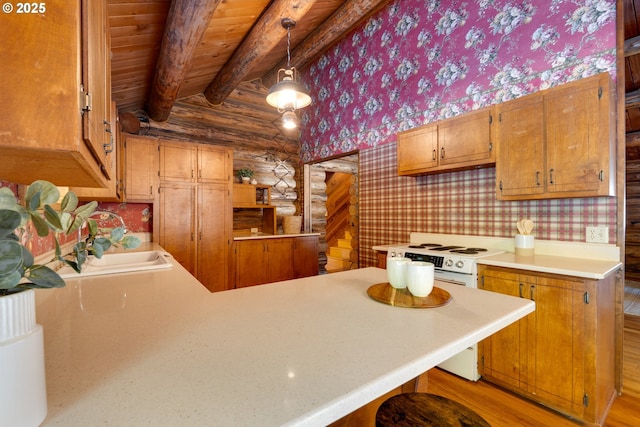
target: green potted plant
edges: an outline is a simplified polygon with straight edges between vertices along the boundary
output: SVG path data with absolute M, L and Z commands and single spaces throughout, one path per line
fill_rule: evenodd
M 254 171 L 252 169 L 248 168 L 242 168 L 237 171 L 238 175 L 241 179 L 243 183 L 248 184 L 250 180 L 253 176 L 254 175 Z
M 141 243 L 136 236 L 125 236 L 122 226 L 112 230 L 109 238 L 98 236 L 99 229 L 95 220 L 89 218 L 98 206 L 96 201 L 78 207 L 78 197 L 72 192 L 67 193 L 61 201 L 59 209 L 54 208 L 59 199 L 59 189 L 47 181 L 35 181 L 27 189 L 24 206 L 20 206 L 10 188 L 0 188 L 0 322 L 3 326 L 0 330 L 0 372 L 0 412 L 6 425 L 39 425 L 46 416 L 47 410 L 42 326 L 35 323 L 35 288 L 52 288 L 66 286 L 64 281 L 47 263 L 61 263 L 70 266 L 79 273 L 89 253 L 99 258 L 113 245 L 120 245 L 125 248 L 135 248 Z M 30 222 L 40 237 L 47 237 L 51 231 L 54 235 L 55 253 L 52 259 L 45 264 L 36 264 L 33 254 L 21 241 L 20 237 Z M 71 252 L 63 256 L 59 235 L 75 235 L 86 222 L 88 230 L 88 238 L 75 243 Z

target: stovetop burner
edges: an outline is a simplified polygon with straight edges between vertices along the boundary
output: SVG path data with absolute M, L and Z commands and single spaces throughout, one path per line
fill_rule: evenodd
M 443 245 L 436 243 L 423 243 L 421 244 L 409 245 L 409 248 L 431 248 L 440 247 Z
M 478 254 L 482 252 L 486 252 L 488 250 L 484 248 L 465 248 L 463 249 L 456 249 L 449 251 L 452 253 L 466 254 L 471 255 Z

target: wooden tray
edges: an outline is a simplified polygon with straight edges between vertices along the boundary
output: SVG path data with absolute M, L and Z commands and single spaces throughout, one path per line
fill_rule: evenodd
M 402 289 L 393 288 L 388 282 L 373 285 L 367 289 L 367 293 L 371 298 L 379 302 L 393 306 L 411 308 L 431 308 L 443 306 L 449 303 L 452 299 L 450 293 L 441 288 L 434 286 L 431 294 L 426 297 L 417 297 L 412 295 L 406 288 Z

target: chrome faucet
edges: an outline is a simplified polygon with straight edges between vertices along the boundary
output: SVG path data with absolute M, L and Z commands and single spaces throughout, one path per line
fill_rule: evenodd
M 97 215 L 108 215 L 115 218 L 120 222 L 125 234 L 126 234 L 128 230 L 127 231 L 126 225 L 122 217 L 119 215 L 115 213 L 110 211 L 107 211 L 95 210 L 87 219 Z M 78 242 L 82 242 L 82 229 L 86 226 L 86 221 L 78 230 Z

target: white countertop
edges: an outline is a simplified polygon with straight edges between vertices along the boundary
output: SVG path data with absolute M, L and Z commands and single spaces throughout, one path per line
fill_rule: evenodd
M 482 264 L 578 277 L 596 279 L 602 279 L 622 266 L 620 259 L 620 248 L 610 244 L 599 244 L 575 242 L 540 240 L 535 240 L 535 255 L 530 257 L 518 256 L 514 253 L 514 239 L 482 236 L 471 236 L 422 233 L 411 233 L 411 243 L 428 242 L 432 241 L 467 246 L 496 248 L 506 251 L 506 253 L 477 259 L 478 264 Z M 396 244 L 372 246 L 373 250 L 387 252 L 390 247 L 399 246 Z M 406 242 L 399 245 L 409 244 Z
M 616 261 L 598 260 L 566 257 L 545 255 L 519 256 L 512 253 L 505 253 L 483 258 L 477 260 L 478 264 L 520 269 L 532 271 L 564 275 L 592 279 L 602 279 L 614 272 L 621 267 L 621 263 Z
M 430 309 L 397 308 L 377 302 L 367 297 L 366 290 L 373 284 L 386 281 L 386 271 L 374 267 L 216 293 L 210 293 L 177 263 L 169 270 L 69 279 L 65 288 L 37 291 L 37 318 L 44 328 L 49 411 L 44 426 L 116 425 L 121 426 L 156 425 L 240 426 L 261 425 L 326 425 L 422 373 L 446 359 L 534 310 L 533 301 L 437 282 L 454 297 L 448 306 Z M 155 246 L 147 243 L 140 250 Z
M 236 241 L 241 240 L 264 239 L 269 239 L 289 237 L 295 237 L 316 236 L 320 236 L 320 233 L 305 233 L 283 234 L 274 234 L 252 233 L 234 233 L 233 239 Z

